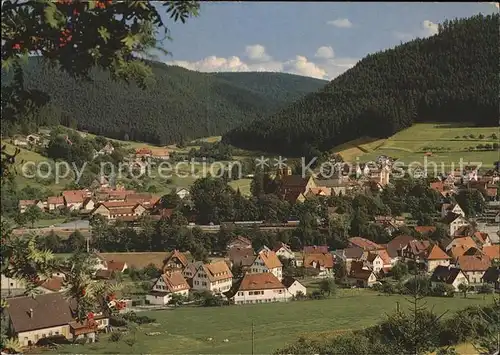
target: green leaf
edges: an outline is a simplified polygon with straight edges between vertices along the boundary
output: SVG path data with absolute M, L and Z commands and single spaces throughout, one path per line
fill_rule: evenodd
M 108 29 L 102 26 L 98 28 L 98 32 L 101 37 L 104 41 L 106 44 L 110 37 L 111 37 L 109 32 Z
M 132 49 L 135 44 L 137 41 L 137 36 L 135 35 L 129 35 L 122 39 L 122 41 L 127 48 Z
M 58 26 L 58 16 L 60 19 L 60 14 L 56 7 L 55 3 L 50 2 L 49 4 L 48 2 L 44 10 L 44 16 L 45 22 L 50 25 L 49 26 L 53 28 L 57 28 Z
M 12 65 L 12 59 L 10 56 L 9 58 L 3 59 L 1 65 L 2 69 L 9 71 L 10 69 Z
M 98 2 L 94 1 L 88 1 L 88 4 L 89 10 L 92 10 L 96 7 L 96 3 Z

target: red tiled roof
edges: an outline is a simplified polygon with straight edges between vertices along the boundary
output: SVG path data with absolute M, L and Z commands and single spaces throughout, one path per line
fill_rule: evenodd
M 349 243 L 353 246 L 357 246 L 364 249 L 365 250 L 371 250 L 382 249 L 382 246 L 374 242 L 364 238 L 360 237 L 353 237 L 348 239 Z
M 334 264 L 334 259 L 332 254 L 328 253 L 317 253 L 315 254 L 306 254 L 304 257 L 304 266 L 307 267 L 313 267 L 313 263 L 315 262 L 321 266 L 327 268 L 333 268 Z
M 180 271 L 175 271 L 177 272 L 168 272 L 162 275 L 162 278 L 170 292 L 175 292 L 184 290 L 188 290 L 190 287 L 186 281 L 184 277 Z
M 472 256 L 466 255 L 457 257 L 457 263 L 463 271 L 486 271 L 491 265 L 491 260 L 488 256 L 484 255 L 476 255 Z
M 442 260 L 451 259 L 450 256 L 445 253 L 439 246 L 435 245 L 429 247 L 428 252 L 426 258 L 428 260 Z
M 271 273 L 261 273 L 251 274 L 247 273 L 242 280 L 240 285 L 238 289 L 240 291 L 261 290 L 270 289 L 285 289 L 285 286 L 280 282 L 278 278 Z
M 51 291 L 59 292 L 62 288 L 64 279 L 63 278 L 55 276 L 45 280 L 44 281 L 40 286 Z
M 263 262 L 265 266 L 269 269 L 277 268 L 282 267 L 282 265 L 278 257 L 274 251 L 266 250 L 262 250 L 258 255 Z
M 47 198 L 47 203 L 50 204 L 64 204 L 64 197 L 62 196 L 51 196 Z
M 125 265 L 125 262 L 121 262 L 112 260 L 108 261 L 107 262 L 107 266 L 108 270 L 122 272 Z
M 500 245 L 496 244 L 498 245 L 484 246 L 483 245 L 483 250 L 482 248 L 483 253 L 491 259 L 493 260 L 496 259 L 500 259 Z

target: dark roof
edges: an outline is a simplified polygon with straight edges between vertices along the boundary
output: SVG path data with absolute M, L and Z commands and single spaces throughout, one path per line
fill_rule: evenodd
M 309 177 L 305 178 L 302 177 L 302 175 L 287 175 L 289 176 L 284 176 L 282 179 L 282 183 L 284 187 L 304 187 L 306 186 L 308 181 L 309 181 Z
M 252 248 L 247 248 L 233 247 L 229 249 L 228 254 L 229 258 L 232 263 L 236 265 L 247 266 L 251 266 L 255 260 L 255 256 L 254 251 Z
M 449 224 L 458 218 L 461 215 L 451 212 L 449 212 L 444 218 L 441 222 L 448 225 Z
M 328 253 L 328 246 L 324 245 L 325 246 L 304 246 L 303 253 L 306 254 L 315 253 L 313 254 L 320 253 Z
M 496 266 L 498 267 L 489 267 L 485 272 L 482 278 L 485 282 L 492 282 L 490 283 L 499 282 L 500 280 L 500 267 Z
M 295 281 L 298 281 L 294 278 L 289 276 L 285 276 L 282 280 L 282 284 L 288 289 L 291 285 L 292 286 Z
M 345 258 L 354 259 L 358 259 L 362 257 L 364 252 L 364 251 L 362 248 L 358 247 L 348 247 L 350 248 L 346 248 L 343 250 Z
M 443 282 L 448 284 L 452 284 L 460 273 L 462 269 L 439 265 L 435 268 L 430 280 L 433 282 Z
M 7 311 L 12 322 L 15 332 L 21 332 L 52 327 L 67 324 L 73 320 L 69 302 L 65 299 L 61 293 L 48 293 L 50 294 L 39 295 L 34 298 L 24 296 L 7 299 L 8 306 Z M 33 318 L 30 317 L 30 309 L 33 309 Z

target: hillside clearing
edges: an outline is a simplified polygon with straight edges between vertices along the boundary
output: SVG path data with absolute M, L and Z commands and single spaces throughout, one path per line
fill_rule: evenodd
M 419 123 L 397 133 L 387 139 L 376 139 L 365 137 L 343 144 L 332 149 L 331 152 L 340 154 L 345 161 L 352 162 L 358 161 L 363 162 L 375 160 L 377 156 L 384 155 L 390 156 L 404 162 L 407 166 L 412 162 L 424 163 L 424 154 L 432 151 L 432 156 L 426 157 L 428 163 L 435 162 L 440 168 L 441 164 L 448 168 L 453 164 L 458 167 L 461 158 L 464 163 L 481 162 L 484 168 L 492 168 L 495 161 L 499 160 L 499 151 L 469 150 L 469 146 L 475 148 L 480 144 L 484 145 L 498 143 L 498 139 L 493 138 L 492 134 L 500 136 L 498 127 L 475 127 L 471 125 L 426 123 Z M 484 138 L 478 138 L 481 134 Z

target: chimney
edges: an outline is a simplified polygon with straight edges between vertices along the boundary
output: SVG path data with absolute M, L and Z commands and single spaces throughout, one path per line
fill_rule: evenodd
M 29 314 L 30 318 L 34 318 L 33 317 L 34 312 L 32 308 L 29 309 Z

